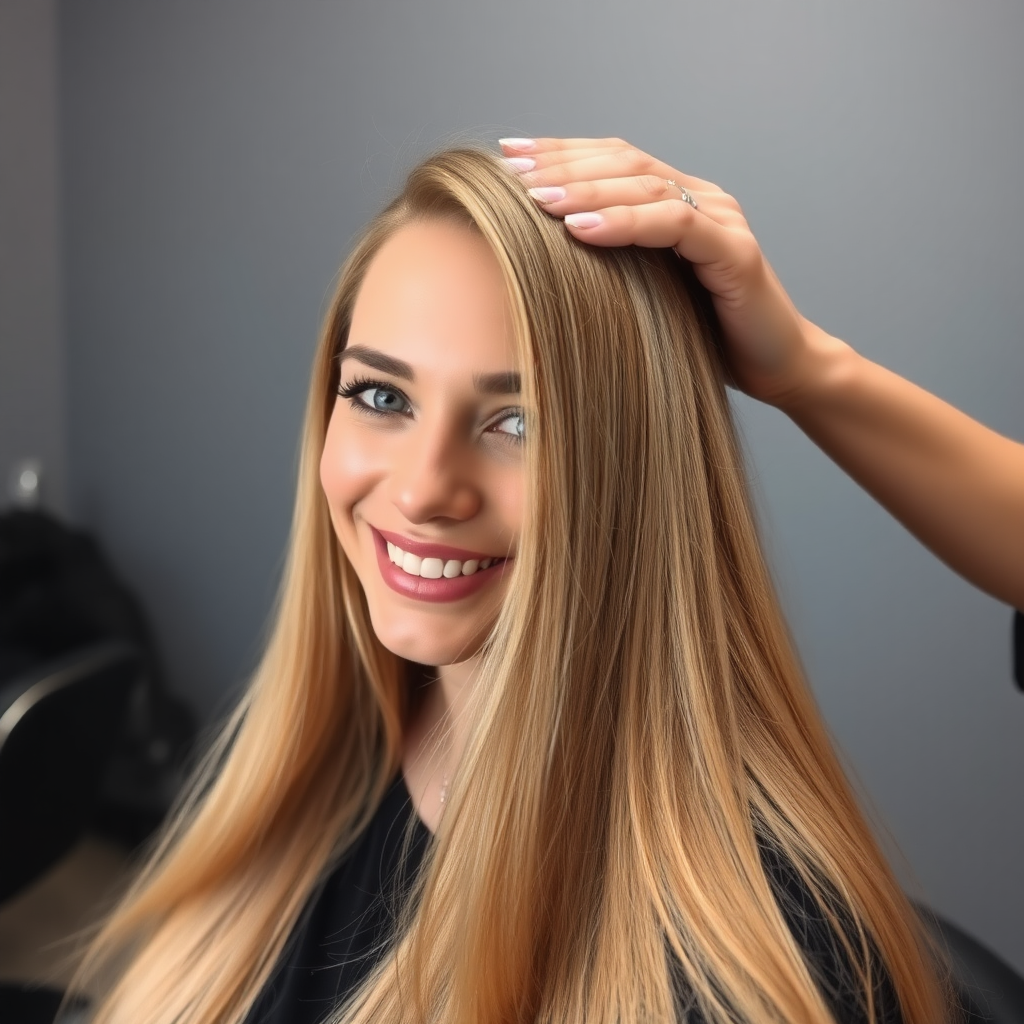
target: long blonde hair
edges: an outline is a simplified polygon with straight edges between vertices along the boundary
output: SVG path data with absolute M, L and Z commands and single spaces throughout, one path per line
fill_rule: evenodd
M 907 1024 L 933 1024 L 946 1018 L 945 997 L 920 926 L 878 850 L 839 767 L 794 655 L 761 554 L 712 337 L 713 316 L 687 268 L 666 251 L 585 247 L 539 210 L 495 157 L 454 149 L 427 160 L 412 172 L 401 195 L 370 225 L 344 268 L 313 367 L 289 556 L 273 631 L 255 678 L 141 875 L 96 942 L 81 977 L 108 980 L 95 1023 L 240 1022 L 267 980 L 315 884 L 365 827 L 398 769 L 409 712 L 405 665 L 376 640 L 358 581 L 334 536 L 317 474 L 352 309 L 365 270 L 386 239 L 410 220 L 439 217 L 465 224 L 489 242 L 507 283 L 529 424 L 525 459 L 529 509 L 502 611 L 484 648 L 469 741 L 440 826 L 394 945 L 337 1017 L 349 1022 L 661 1021 L 688 998 L 715 1022 L 832 1022 L 827 1001 L 784 916 L 762 857 L 768 848 L 790 866 L 827 922 L 873 1022 L 881 968 L 888 973 Z

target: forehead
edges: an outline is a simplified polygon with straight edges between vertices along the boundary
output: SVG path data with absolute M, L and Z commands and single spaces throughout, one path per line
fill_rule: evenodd
M 483 237 L 473 230 L 444 220 L 414 222 L 398 230 L 380 249 L 367 270 L 354 304 L 348 344 L 372 347 L 416 366 L 479 371 L 507 369 L 515 364 L 506 287 L 497 261 Z

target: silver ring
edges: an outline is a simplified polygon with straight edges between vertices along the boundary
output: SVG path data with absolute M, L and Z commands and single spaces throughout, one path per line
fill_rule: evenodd
M 698 203 L 685 187 L 679 185 L 675 180 L 666 179 L 666 185 L 674 187 L 680 190 L 682 201 L 688 204 L 695 210 L 699 209 Z

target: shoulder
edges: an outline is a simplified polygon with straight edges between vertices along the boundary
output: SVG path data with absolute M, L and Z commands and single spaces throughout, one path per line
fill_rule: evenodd
M 838 1024 L 868 1024 L 865 993 L 841 938 L 792 863 L 774 845 L 761 841 L 760 846 L 761 861 L 783 916 L 801 951 L 811 974 L 817 983 Z M 894 986 L 881 958 L 875 955 L 871 964 L 876 1024 L 904 1024 Z M 840 910 L 837 915 L 848 942 L 856 948 L 857 944 L 851 915 Z
M 785 921 L 803 955 L 804 960 L 837 1024 L 869 1024 L 866 995 L 841 938 L 790 860 L 769 842 L 759 839 L 759 850 L 763 867 Z M 895 989 L 880 957 L 876 956 L 872 962 L 874 1024 L 904 1024 Z M 680 976 L 677 980 L 677 1024 L 706 1024 L 706 1018 L 694 1004 L 688 986 Z M 841 928 L 852 947 L 857 947 L 852 915 L 839 911 L 837 915 Z

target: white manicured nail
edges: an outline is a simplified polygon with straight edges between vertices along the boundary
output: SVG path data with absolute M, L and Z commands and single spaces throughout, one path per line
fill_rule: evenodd
M 572 227 L 583 229 L 592 228 L 599 226 L 605 221 L 601 214 L 590 212 L 584 212 L 567 215 L 564 219 L 566 224 Z
M 538 187 L 527 189 L 530 196 L 542 204 L 547 204 L 560 201 L 566 198 L 566 189 L 562 187 L 553 186 L 551 187 Z
M 533 170 L 536 166 L 536 162 L 533 158 L 525 157 L 511 157 L 505 158 L 505 162 L 509 167 L 517 172 L 522 173 Z

